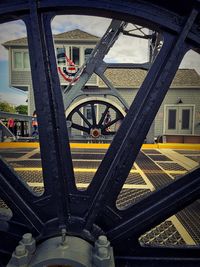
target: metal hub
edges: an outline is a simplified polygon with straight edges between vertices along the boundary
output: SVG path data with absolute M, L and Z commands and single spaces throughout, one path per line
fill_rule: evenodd
M 90 134 L 93 138 L 97 138 L 100 137 L 101 133 L 101 130 L 97 128 L 93 128 L 95 129 L 91 129 Z
M 16 248 L 12 255 L 12 257 L 7 266 L 8 267 L 32 267 L 55 266 L 60 266 L 89 267 L 114 267 L 113 251 L 110 245 L 110 243 L 105 236 L 99 236 L 94 245 L 94 247 L 86 241 L 80 238 L 72 236 L 68 236 L 64 233 L 62 237 L 58 237 L 50 238 L 45 241 L 36 247 L 36 243 L 34 239 L 30 233 L 25 233 L 23 237 L 19 244 Z

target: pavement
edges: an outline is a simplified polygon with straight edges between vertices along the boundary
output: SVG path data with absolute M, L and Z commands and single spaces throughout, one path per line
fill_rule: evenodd
M 143 145 L 142 149 L 139 154 L 118 197 L 116 204 L 119 209 L 128 207 L 155 191 L 176 179 L 180 178 L 184 174 L 200 165 L 200 145 L 196 145 L 190 144 L 186 145 L 174 144 L 157 144 L 153 145 Z M 198 200 L 183 210 L 174 215 L 150 231 L 140 237 L 141 244 L 168 245 L 200 245 L 200 201 Z M 44 191 L 43 183 L 42 170 L 39 145 L 38 143 L 0 143 L 0 154 L 21 177 L 36 193 L 40 194 Z M 71 143 L 71 149 L 73 162 L 76 182 L 76 186 L 81 190 L 85 190 L 91 181 L 96 171 L 108 148 L 109 144 L 77 144 Z M 7 208 L 4 202 L 0 199 L 0 208 Z

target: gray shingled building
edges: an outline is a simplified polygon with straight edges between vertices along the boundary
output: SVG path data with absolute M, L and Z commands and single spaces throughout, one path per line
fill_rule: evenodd
M 163 135 L 184 136 L 190 136 L 200 135 L 200 77 L 194 69 L 179 69 L 161 106 L 155 120 L 155 127 L 153 128 L 153 136 L 156 137 Z M 28 91 L 28 108 L 30 116 L 34 110 L 34 101 L 32 85 L 27 42 L 27 38 L 20 38 L 20 39 L 9 41 L 2 45 L 9 50 L 9 60 L 10 86 L 26 91 Z M 76 66 L 81 66 L 89 55 L 97 42 L 99 38 L 88 33 L 78 30 L 75 30 L 65 33 L 54 35 L 55 47 L 57 58 L 58 66 L 66 63 L 66 59 L 59 55 L 66 53 L 70 59 L 74 62 Z M 110 68 L 106 70 L 106 76 L 121 95 L 127 102 L 130 105 L 136 94 L 147 73 L 147 71 L 139 69 L 116 69 Z M 102 80 L 94 74 L 86 85 L 97 88 L 100 90 L 106 88 L 106 86 Z M 64 76 L 59 72 L 61 87 L 63 90 L 69 83 L 62 77 Z

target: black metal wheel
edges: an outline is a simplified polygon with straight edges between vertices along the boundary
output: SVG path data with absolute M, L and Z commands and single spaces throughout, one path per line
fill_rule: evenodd
M 112 104 L 103 100 L 91 100 L 89 101 L 85 100 L 84 103 L 77 105 L 67 116 L 67 121 L 70 122 L 70 128 L 78 130 L 94 138 L 98 138 L 102 136 L 108 135 L 114 135 L 118 129 L 124 117 L 125 112 L 121 111 Z
M 12 211 L 12 217 L 0 219 L 0 263 L 5 266 L 16 246 L 24 233 L 31 232 L 38 243 L 50 237 L 60 235 L 62 230 L 66 230 L 68 234 L 80 237 L 92 243 L 96 240 L 97 236 L 103 233 L 107 236 L 113 247 L 117 266 L 200 266 L 199 248 L 170 248 L 142 247 L 138 241 L 139 236 L 200 197 L 200 168 L 196 169 L 125 210 L 116 209 L 116 199 L 140 150 L 142 144 L 181 61 L 186 52 L 192 48 L 199 52 L 200 38 L 199 25 L 199 1 L 132 1 L 110 0 L 88 1 L 73 0 L 37 1 L 12 0 L 0 2 L 0 23 L 21 19 L 26 23 L 35 100 L 39 123 L 40 143 L 45 193 L 41 196 L 35 195 L 16 173 L 1 159 L 0 164 L 0 196 Z M 78 191 L 76 187 L 67 130 L 62 97 L 57 70 L 50 24 L 53 15 L 64 14 L 84 14 L 110 17 L 139 24 L 161 32 L 164 38 L 164 43 L 124 120 L 94 177 L 90 185 L 86 191 Z

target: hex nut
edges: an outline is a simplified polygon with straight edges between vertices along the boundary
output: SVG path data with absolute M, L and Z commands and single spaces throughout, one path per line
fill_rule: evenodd
M 32 234 L 31 233 L 27 233 L 23 235 L 22 238 L 22 242 L 25 244 L 29 244 L 32 240 Z
M 98 237 L 98 243 L 101 245 L 107 245 L 108 241 L 107 237 L 104 235 L 102 235 Z
M 104 259 L 109 257 L 109 253 L 107 248 L 105 247 L 102 247 L 98 248 L 98 249 L 97 253 L 100 258 Z
M 26 251 L 26 249 L 24 245 L 22 244 L 21 244 L 17 246 L 15 250 L 15 255 L 18 257 L 25 255 Z
M 27 233 L 23 235 L 22 239 L 19 243 L 20 245 L 24 245 L 28 251 L 28 252 L 33 253 L 35 251 L 36 247 L 36 242 L 34 238 L 33 238 L 31 233 Z

